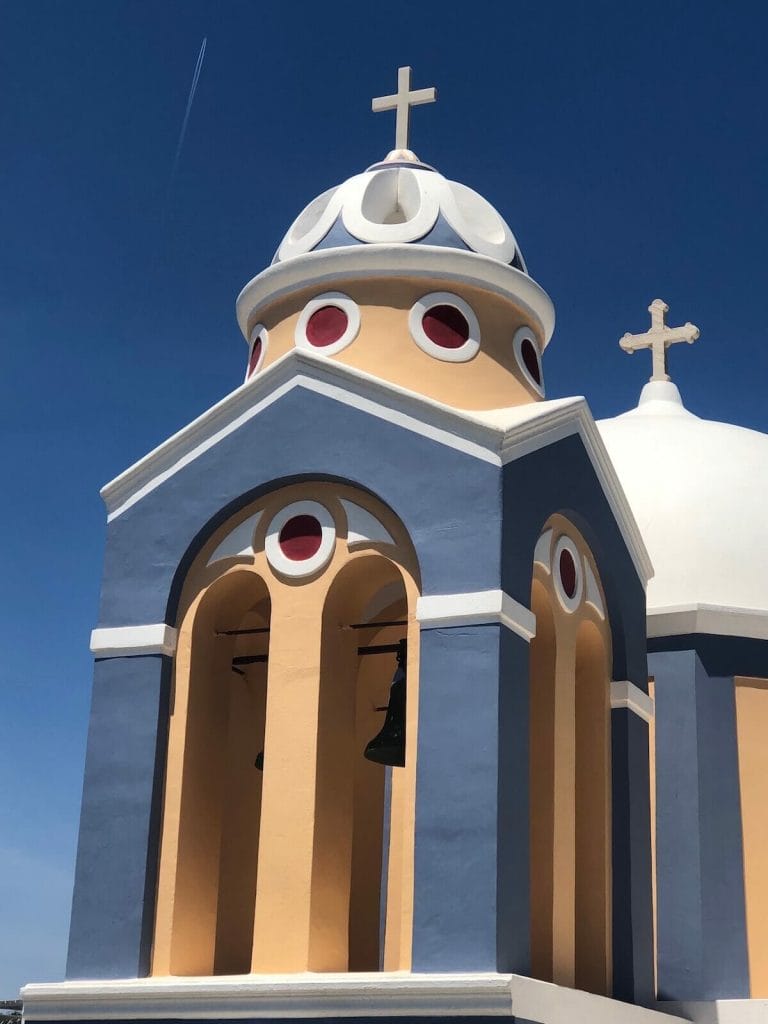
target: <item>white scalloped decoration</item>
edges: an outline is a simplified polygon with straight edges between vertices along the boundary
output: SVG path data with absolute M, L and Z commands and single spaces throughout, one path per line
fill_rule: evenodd
M 346 499 L 340 499 L 347 519 L 347 539 L 348 545 L 363 543 L 375 543 L 394 544 L 395 542 L 391 535 L 380 521 L 372 514 L 360 506 Z
M 441 211 L 450 225 L 469 246 L 472 250 L 510 264 L 517 250 L 517 243 L 511 230 L 504 220 L 491 204 L 477 192 L 462 184 L 444 179 L 445 185 L 440 198 Z
M 534 562 L 540 564 L 549 572 L 551 564 L 551 550 L 553 535 L 553 529 L 550 528 L 544 531 L 539 538 L 535 546 L 533 558 Z
M 225 558 L 250 556 L 254 554 L 253 539 L 256 527 L 262 515 L 261 510 L 244 521 L 227 534 L 219 544 L 209 558 L 206 564 L 210 566 L 215 562 Z
M 282 242 L 278 251 L 278 259 L 282 260 L 308 252 L 325 236 L 337 218 L 344 198 L 344 184 L 327 190 L 310 203 L 293 222 Z
M 605 610 L 597 581 L 589 563 L 586 560 L 584 565 L 585 575 L 585 590 L 586 594 L 585 599 L 587 603 L 591 605 L 601 618 L 605 618 Z
M 440 209 L 438 184 L 434 179 L 440 177 L 431 172 L 393 167 L 370 172 L 352 179 L 345 184 L 342 211 L 342 222 L 351 235 L 365 242 L 376 243 L 411 242 L 424 236 L 435 226 Z

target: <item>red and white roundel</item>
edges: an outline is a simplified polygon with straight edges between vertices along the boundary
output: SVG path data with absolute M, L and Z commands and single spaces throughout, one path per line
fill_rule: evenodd
M 304 500 L 292 503 L 276 514 L 268 527 L 265 542 L 265 554 L 271 566 L 282 575 L 301 577 L 312 575 L 326 565 L 333 554 L 336 532 L 331 513 L 318 502 Z
M 337 292 L 328 292 L 317 296 L 308 302 L 299 316 L 295 330 L 295 343 L 299 348 L 325 355 L 332 355 L 342 350 L 356 338 L 360 328 L 360 311 L 358 305 L 347 295 Z
M 562 535 L 556 543 L 552 560 L 552 570 L 556 593 L 565 610 L 571 612 L 575 611 L 581 603 L 584 586 L 584 578 L 582 568 L 582 559 L 576 546 L 568 536 Z
M 409 314 L 409 326 L 412 337 L 421 349 L 437 359 L 450 362 L 466 361 L 476 356 L 480 343 L 480 332 L 478 320 L 473 310 L 465 300 L 452 293 L 437 292 L 425 295 L 415 303 Z

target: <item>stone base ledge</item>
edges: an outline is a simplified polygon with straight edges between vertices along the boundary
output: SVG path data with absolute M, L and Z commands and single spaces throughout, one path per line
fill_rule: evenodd
M 172 977 L 100 981 L 72 981 L 55 984 L 30 984 L 22 990 L 25 1021 L 217 1020 L 417 1016 L 514 1017 L 522 1024 L 680 1024 L 680 1017 L 516 975 L 489 974 L 417 974 L 395 973 L 256 975 L 189 978 Z

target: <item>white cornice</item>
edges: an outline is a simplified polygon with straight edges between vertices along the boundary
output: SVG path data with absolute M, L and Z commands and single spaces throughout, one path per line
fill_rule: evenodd
M 142 625 L 119 627 L 97 628 L 92 631 L 90 648 L 92 653 L 98 658 L 139 656 L 160 654 L 172 656 L 175 652 L 177 640 L 177 630 L 164 623 Z
M 540 402 L 498 410 L 470 411 L 456 409 L 343 364 L 309 352 L 291 350 L 255 378 L 248 381 L 104 487 L 101 492 L 111 520 L 290 391 L 298 387 L 312 391 L 494 465 L 504 465 L 575 433 L 581 437 L 644 585 L 652 575 L 652 566 L 636 523 L 585 400 L 579 397 Z
M 647 616 L 647 634 L 649 638 L 656 638 L 694 634 L 710 634 L 764 640 L 768 640 L 768 611 L 755 609 L 737 608 L 707 604 L 686 605 L 649 608 Z
M 473 252 L 439 246 L 404 244 L 357 245 L 314 251 L 271 266 L 252 279 L 242 290 L 236 302 L 238 324 L 247 338 L 248 323 L 259 309 L 301 289 L 312 286 L 326 290 L 343 280 L 378 277 L 395 278 L 426 277 L 434 281 L 459 282 L 508 298 L 533 317 L 543 334 L 545 347 L 551 338 L 555 320 L 554 306 L 545 291 L 527 274 L 495 259 Z
M 534 613 L 500 589 L 479 592 L 424 596 L 417 599 L 416 616 L 423 628 L 432 628 L 495 623 L 500 623 L 529 642 L 535 636 L 536 622 Z
M 512 1016 L 545 1024 L 674 1024 L 679 1018 L 615 1000 L 516 975 L 488 974 L 386 974 L 330 974 L 181 978 L 157 978 L 111 981 L 73 981 L 56 984 L 28 984 L 22 991 L 25 1021 L 180 1019 L 258 1019 L 426 1016 Z
M 655 712 L 653 699 L 630 680 L 612 681 L 610 692 L 610 705 L 612 709 L 628 709 L 649 724 L 653 721 Z

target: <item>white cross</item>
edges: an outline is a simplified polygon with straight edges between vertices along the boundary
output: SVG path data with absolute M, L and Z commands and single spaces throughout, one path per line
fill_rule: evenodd
M 398 86 L 396 94 L 372 99 L 372 111 L 377 112 L 396 109 L 396 140 L 395 145 L 397 150 L 407 150 L 409 141 L 409 130 L 410 108 L 415 105 L 435 102 L 437 97 L 435 87 L 410 91 L 411 68 L 406 66 L 398 69 Z
M 689 322 L 679 327 L 673 328 L 665 325 L 665 315 L 669 310 L 668 304 L 659 299 L 655 299 L 648 308 L 651 315 L 651 329 L 643 334 L 634 335 L 627 333 L 619 341 L 620 348 L 630 354 L 640 349 L 650 348 L 652 352 L 652 375 L 649 381 L 670 381 L 667 371 L 667 348 L 673 344 L 683 342 L 691 344 L 698 339 L 700 333 L 698 327 Z

